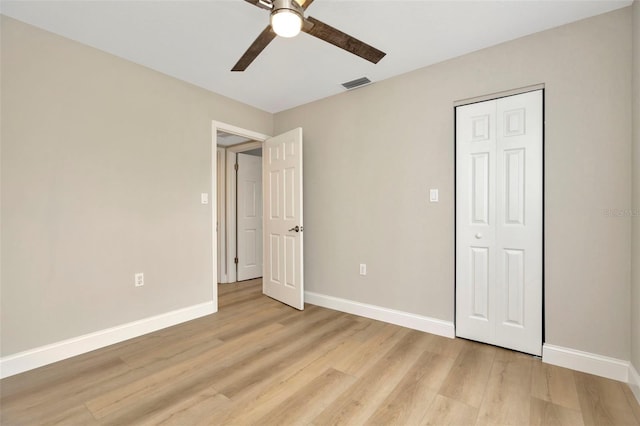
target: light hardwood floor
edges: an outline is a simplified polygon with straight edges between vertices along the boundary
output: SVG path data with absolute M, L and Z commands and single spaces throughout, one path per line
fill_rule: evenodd
M 205 425 L 209 424 L 306 425 L 447 425 L 640 425 L 640 407 L 625 384 L 545 364 L 530 356 L 460 339 L 448 339 L 310 305 L 301 313 L 261 295 L 261 280 L 220 286 L 220 312 L 0 381 L 1 425 L 63 424 L 68 425 Z

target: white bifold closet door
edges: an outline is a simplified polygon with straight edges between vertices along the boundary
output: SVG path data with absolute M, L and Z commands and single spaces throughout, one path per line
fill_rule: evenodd
M 543 94 L 541 89 L 523 94 L 462 106 L 456 108 L 456 335 L 540 356 L 542 348 L 543 207 Z

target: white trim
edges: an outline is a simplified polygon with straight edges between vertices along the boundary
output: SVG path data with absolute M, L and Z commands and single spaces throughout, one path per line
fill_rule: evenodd
M 534 91 L 539 90 L 544 90 L 546 84 L 542 83 L 532 85 L 505 91 L 497 92 L 490 94 L 473 97 L 454 101 L 454 107 L 462 106 L 470 104 L 475 103 L 511 96 L 517 95 Z
M 218 305 L 218 260 L 217 245 L 218 241 L 217 218 L 217 204 L 218 206 L 217 196 L 213 196 L 213 191 L 217 191 L 217 166 L 218 162 L 217 145 L 217 137 L 218 123 L 212 120 L 212 148 L 210 153 L 211 167 L 211 183 L 210 190 L 212 194 L 210 198 L 212 200 L 216 199 L 215 205 L 211 205 L 211 217 L 212 231 L 211 235 L 212 249 L 211 255 L 212 273 L 212 301 L 214 305 L 214 310 L 217 311 Z
M 629 385 L 635 397 L 640 405 L 640 376 L 634 366 L 630 363 L 629 370 Z
M 611 379 L 621 381 L 627 383 L 629 378 L 630 362 L 601 355 L 585 352 L 579 350 L 561 347 L 549 344 L 543 344 L 543 362 Z
M 172 311 L 103 330 L 91 333 L 0 358 L 0 378 L 4 378 L 65 359 L 101 348 L 155 331 L 217 312 L 216 304 L 212 301 Z
M 224 283 L 232 283 L 236 282 L 236 277 L 237 269 L 235 264 L 236 244 L 236 176 L 235 165 L 237 161 L 237 154 L 227 149 L 226 158 L 226 167 L 227 171 L 226 180 L 226 189 L 225 210 L 227 219 L 225 232 L 226 236 L 226 260 L 227 264 L 226 269 L 227 273 L 226 275 L 227 279 Z
M 222 283 L 227 282 L 227 267 L 226 258 L 227 250 L 226 246 L 227 242 L 226 233 L 226 213 L 224 209 L 226 205 L 226 176 L 227 172 L 226 161 L 226 149 L 222 147 L 217 147 L 216 152 L 216 177 L 217 181 L 216 186 L 216 203 L 217 224 L 215 231 L 218 233 L 216 239 L 216 246 L 218 258 L 216 258 L 218 271 L 217 282 Z
M 264 134 L 244 129 L 233 125 L 213 120 L 212 123 L 215 131 L 214 134 L 214 138 L 217 139 L 217 131 L 219 130 L 223 132 L 240 136 L 244 137 L 251 140 L 258 141 L 263 141 L 270 137 Z
M 353 301 L 306 291 L 304 301 L 311 304 L 352 314 L 389 323 L 434 334 L 450 338 L 455 338 L 455 331 L 453 322 L 428 317 L 368 304 Z

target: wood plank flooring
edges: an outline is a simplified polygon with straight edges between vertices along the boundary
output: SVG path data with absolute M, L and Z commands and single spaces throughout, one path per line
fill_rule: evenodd
M 0 424 L 5 425 L 351 425 L 640 425 L 640 408 L 625 384 L 541 363 L 537 358 L 460 339 L 449 339 L 310 305 L 302 313 L 263 296 L 259 279 L 242 283 L 219 285 L 220 309 L 217 313 L 0 381 Z

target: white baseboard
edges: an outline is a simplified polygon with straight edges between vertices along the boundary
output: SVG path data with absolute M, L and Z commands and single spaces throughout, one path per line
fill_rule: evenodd
M 543 344 L 543 362 L 587 373 L 627 383 L 629 379 L 630 363 L 627 361 L 596 354 L 581 351 L 548 344 Z
M 208 302 L 188 307 L 103 330 L 91 333 L 0 358 L 0 378 L 4 378 L 94 350 L 158 330 L 217 312 L 214 302 Z
M 630 364 L 629 371 L 629 385 L 635 397 L 640 405 L 640 376 L 638 372 L 632 364 Z
M 446 321 L 382 307 L 353 301 L 311 292 L 305 292 L 305 302 L 315 305 L 360 316 L 385 322 L 442 336 L 450 338 L 455 338 L 455 331 L 453 322 Z

